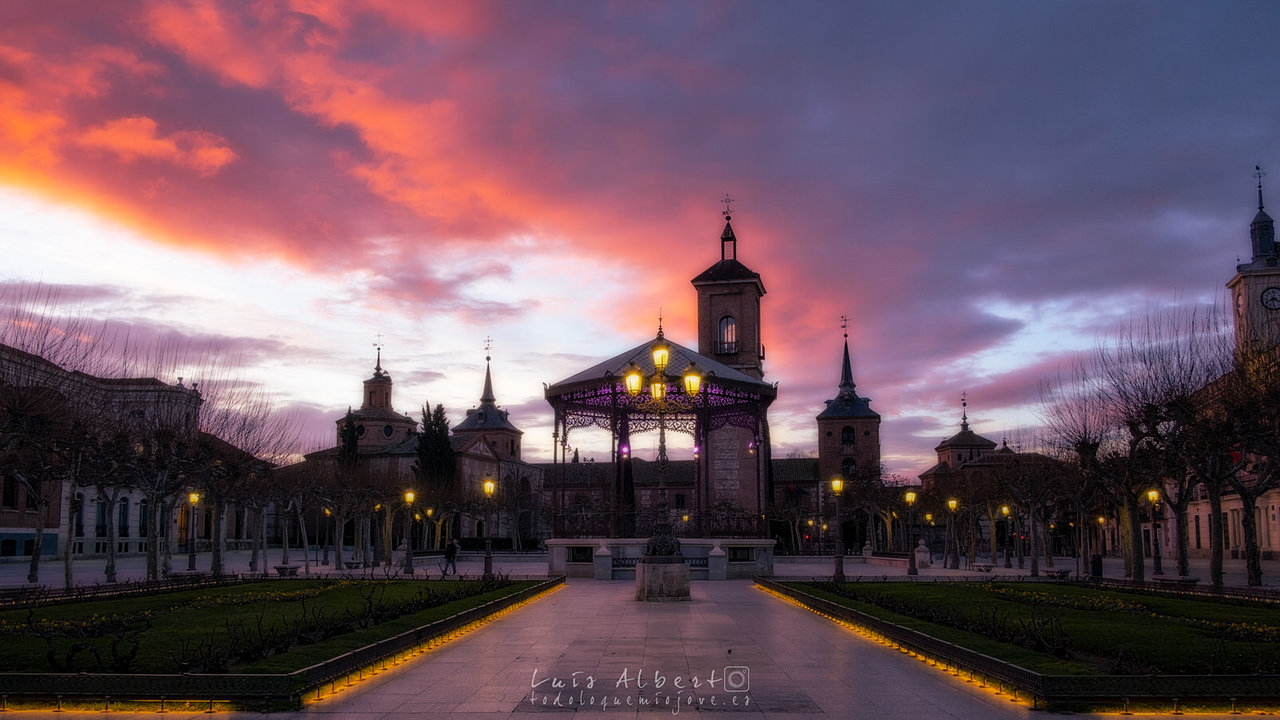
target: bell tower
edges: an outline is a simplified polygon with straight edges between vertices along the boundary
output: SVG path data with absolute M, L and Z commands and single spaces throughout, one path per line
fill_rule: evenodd
M 1236 341 L 1237 347 L 1250 340 L 1263 342 L 1267 345 L 1275 345 L 1280 339 L 1280 266 L 1275 238 L 1275 225 L 1271 217 L 1265 212 L 1262 191 L 1262 179 L 1266 175 L 1255 165 L 1257 182 L 1258 210 L 1250 225 L 1252 260 L 1238 265 L 1236 275 L 1226 284 L 1232 295 Z
M 766 292 L 759 274 L 750 270 L 737 259 L 737 244 L 728 207 L 733 199 L 726 197 L 725 225 L 720 239 L 721 259 L 692 280 L 698 295 L 698 352 L 757 379 L 763 379 L 764 348 L 761 332 L 761 298 Z

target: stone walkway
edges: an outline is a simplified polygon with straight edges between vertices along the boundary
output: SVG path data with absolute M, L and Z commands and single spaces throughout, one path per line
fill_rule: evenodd
M 710 715 L 725 720 L 804 718 L 997 720 L 1048 716 L 934 669 L 763 592 L 748 581 L 694 582 L 691 603 L 637 603 L 631 581 L 570 580 L 563 589 L 439 648 L 295 713 L 169 714 L 171 718 L 342 719 L 438 718 L 499 720 L 573 714 L 581 717 L 646 718 Z M 103 718 L 103 713 L 10 713 L 12 717 Z M 656 699 L 658 706 L 640 706 Z

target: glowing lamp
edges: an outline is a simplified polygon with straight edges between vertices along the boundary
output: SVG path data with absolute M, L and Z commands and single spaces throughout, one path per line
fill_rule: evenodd
M 415 513 L 414 516 L 414 520 L 417 521 L 421 521 L 422 517 L 420 513 Z
M 619 447 L 619 452 L 622 458 L 628 458 L 630 455 L 630 448 L 628 444 L 624 444 Z
M 1153 505 L 1158 503 L 1159 499 L 1159 492 L 1155 489 L 1151 489 L 1147 491 L 1147 498 Z
M 836 494 L 841 494 L 843 487 L 843 479 L 839 477 L 836 477 L 831 480 L 831 485 L 832 491 Z
M 656 378 L 651 382 L 650 391 L 653 400 L 661 402 L 665 399 L 666 387 L 666 383 L 665 378 Z
M 1105 524 L 1105 519 L 1102 515 L 1097 518 L 1099 525 L 1101 525 Z
M 913 491 L 907 491 L 904 496 L 905 501 L 909 506 L 913 505 L 917 497 L 916 493 Z
M 496 485 L 494 481 L 490 480 L 486 480 L 483 485 L 483 489 L 484 493 L 487 498 L 492 498 L 496 489 Z
M 953 498 L 947 500 L 947 504 L 950 510 L 953 512 L 957 509 L 958 505 L 958 501 Z
M 695 459 L 699 457 L 701 450 L 699 445 L 695 445 L 693 448 L 693 455 Z
M 815 523 L 816 522 L 812 519 L 809 519 L 808 521 L 808 525 L 811 527 L 813 527 Z
M 326 517 L 330 517 L 332 514 L 330 509 L 328 508 L 324 508 L 324 513 Z
M 189 502 L 193 505 L 197 504 L 200 499 L 200 494 L 196 492 L 189 493 Z
M 682 516 L 682 521 L 684 522 L 688 522 L 689 520 L 689 515 L 685 514 L 683 515 Z
M 1001 507 L 1001 513 L 1006 517 L 1010 514 L 1010 510 L 1009 506 L 1005 505 Z
M 624 377 L 624 385 L 628 394 L 632 396 L 636 396 L 640 393 L 643 383 L 643 375 L 633 361 L 630 365 Z
M 412 504 L 414 501 L 415 493 L 411 491 L 407 491 L 404 495 L 405 500 L 406 504 Z
M 426 515 L 429 520 L 432 517 L 434 512 L 434 508 L 427 508 L 426 511 Z
M 658 373 L 663 373 L 668 365 L 670 354 L 670 350 L 666 342 L 660 338 L 652 345 L 652 356 L 654 365 Z
M 925 516 L 926 521 L 932 523 L 933 519 L 933 517 L 932 513 L 926 513 Z
M 697 369 L 695 364 L 691 362 L 683 377 L 685 391 L 688 396 L 692 397 L 697 395 L 700 389 L 702 378 L 702 373 Z

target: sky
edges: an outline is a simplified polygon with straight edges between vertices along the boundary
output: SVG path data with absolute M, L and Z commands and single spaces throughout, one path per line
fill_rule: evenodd
M 933 464 L 933 446 L 958 430 L 962 392 L 973 429 L 995 440 L 1037 425 L 1038 388 L 1132 316 L 1171 306 L 1215 303 L 1248 247 L 1248 224 L 1257 208 L 1255 165 L 1280 168 L 1280 5 L 1273 2 L 649 2 L 133 1 L 102 3 L 13 0 L 0 6 L 0 289 L 40 284 L 58 291 L 60 302 L 148 336 L 175 335 L 226 354 L 302 423 L 312 446 L 331 444 L 334 420 L 359 399 L 379 341 L 399 412 L 441 403 L 455 424 L 480 397 L 488 344 L 498 401 L 525 433 L 525 459 L 550 459 L 551 415 L 542 388 L 653 337 L 660 313 L 669 339 L 696 348 L 696 295 L 688 281 L 718 259 L 724 196 L 730 196 L 739 259 L 762 276 L 766 379 L 779 385 L 770 417 L 775 457 L 816 451 L 816 416 L 837 390 L 845 314 L 856 384 L 882 418 L 882 456 L 888 472 L 912 477 Z M 607 440 L 569 437 L 585 456 L 607 459 Z

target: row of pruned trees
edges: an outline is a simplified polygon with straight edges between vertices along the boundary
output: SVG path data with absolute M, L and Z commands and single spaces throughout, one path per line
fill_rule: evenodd
M 1202 490 L 1209 504 L 1210 579 L 1215 587 L 1222 586 L 1224 539 L 1222 502 L 1233 494 L 1241 503 L 1242 539 L 1249 585 L 1261 585 L 1261 558 L 1256 521 L 1258 498 L 1280 486 L 1280 364 L 1273 339 L 1233 335 L 1218 314 L 1202 309 L 1151 315 L 1131 323 L 1123 332 L 1074 365 L 1071 371 L 1044 387 L 1046 425 L 1055 448 L 1079 469 L 1084 484 L 1116 508 L 1126 546 L 1126 575 L 1136 580 L 1143 580 L 1141 515 L 1148 490 L 1155 489 L 1174 520 L 1176 539 L 1175 556 L 1179 575 L 1188 574 L 1188 510 Z

